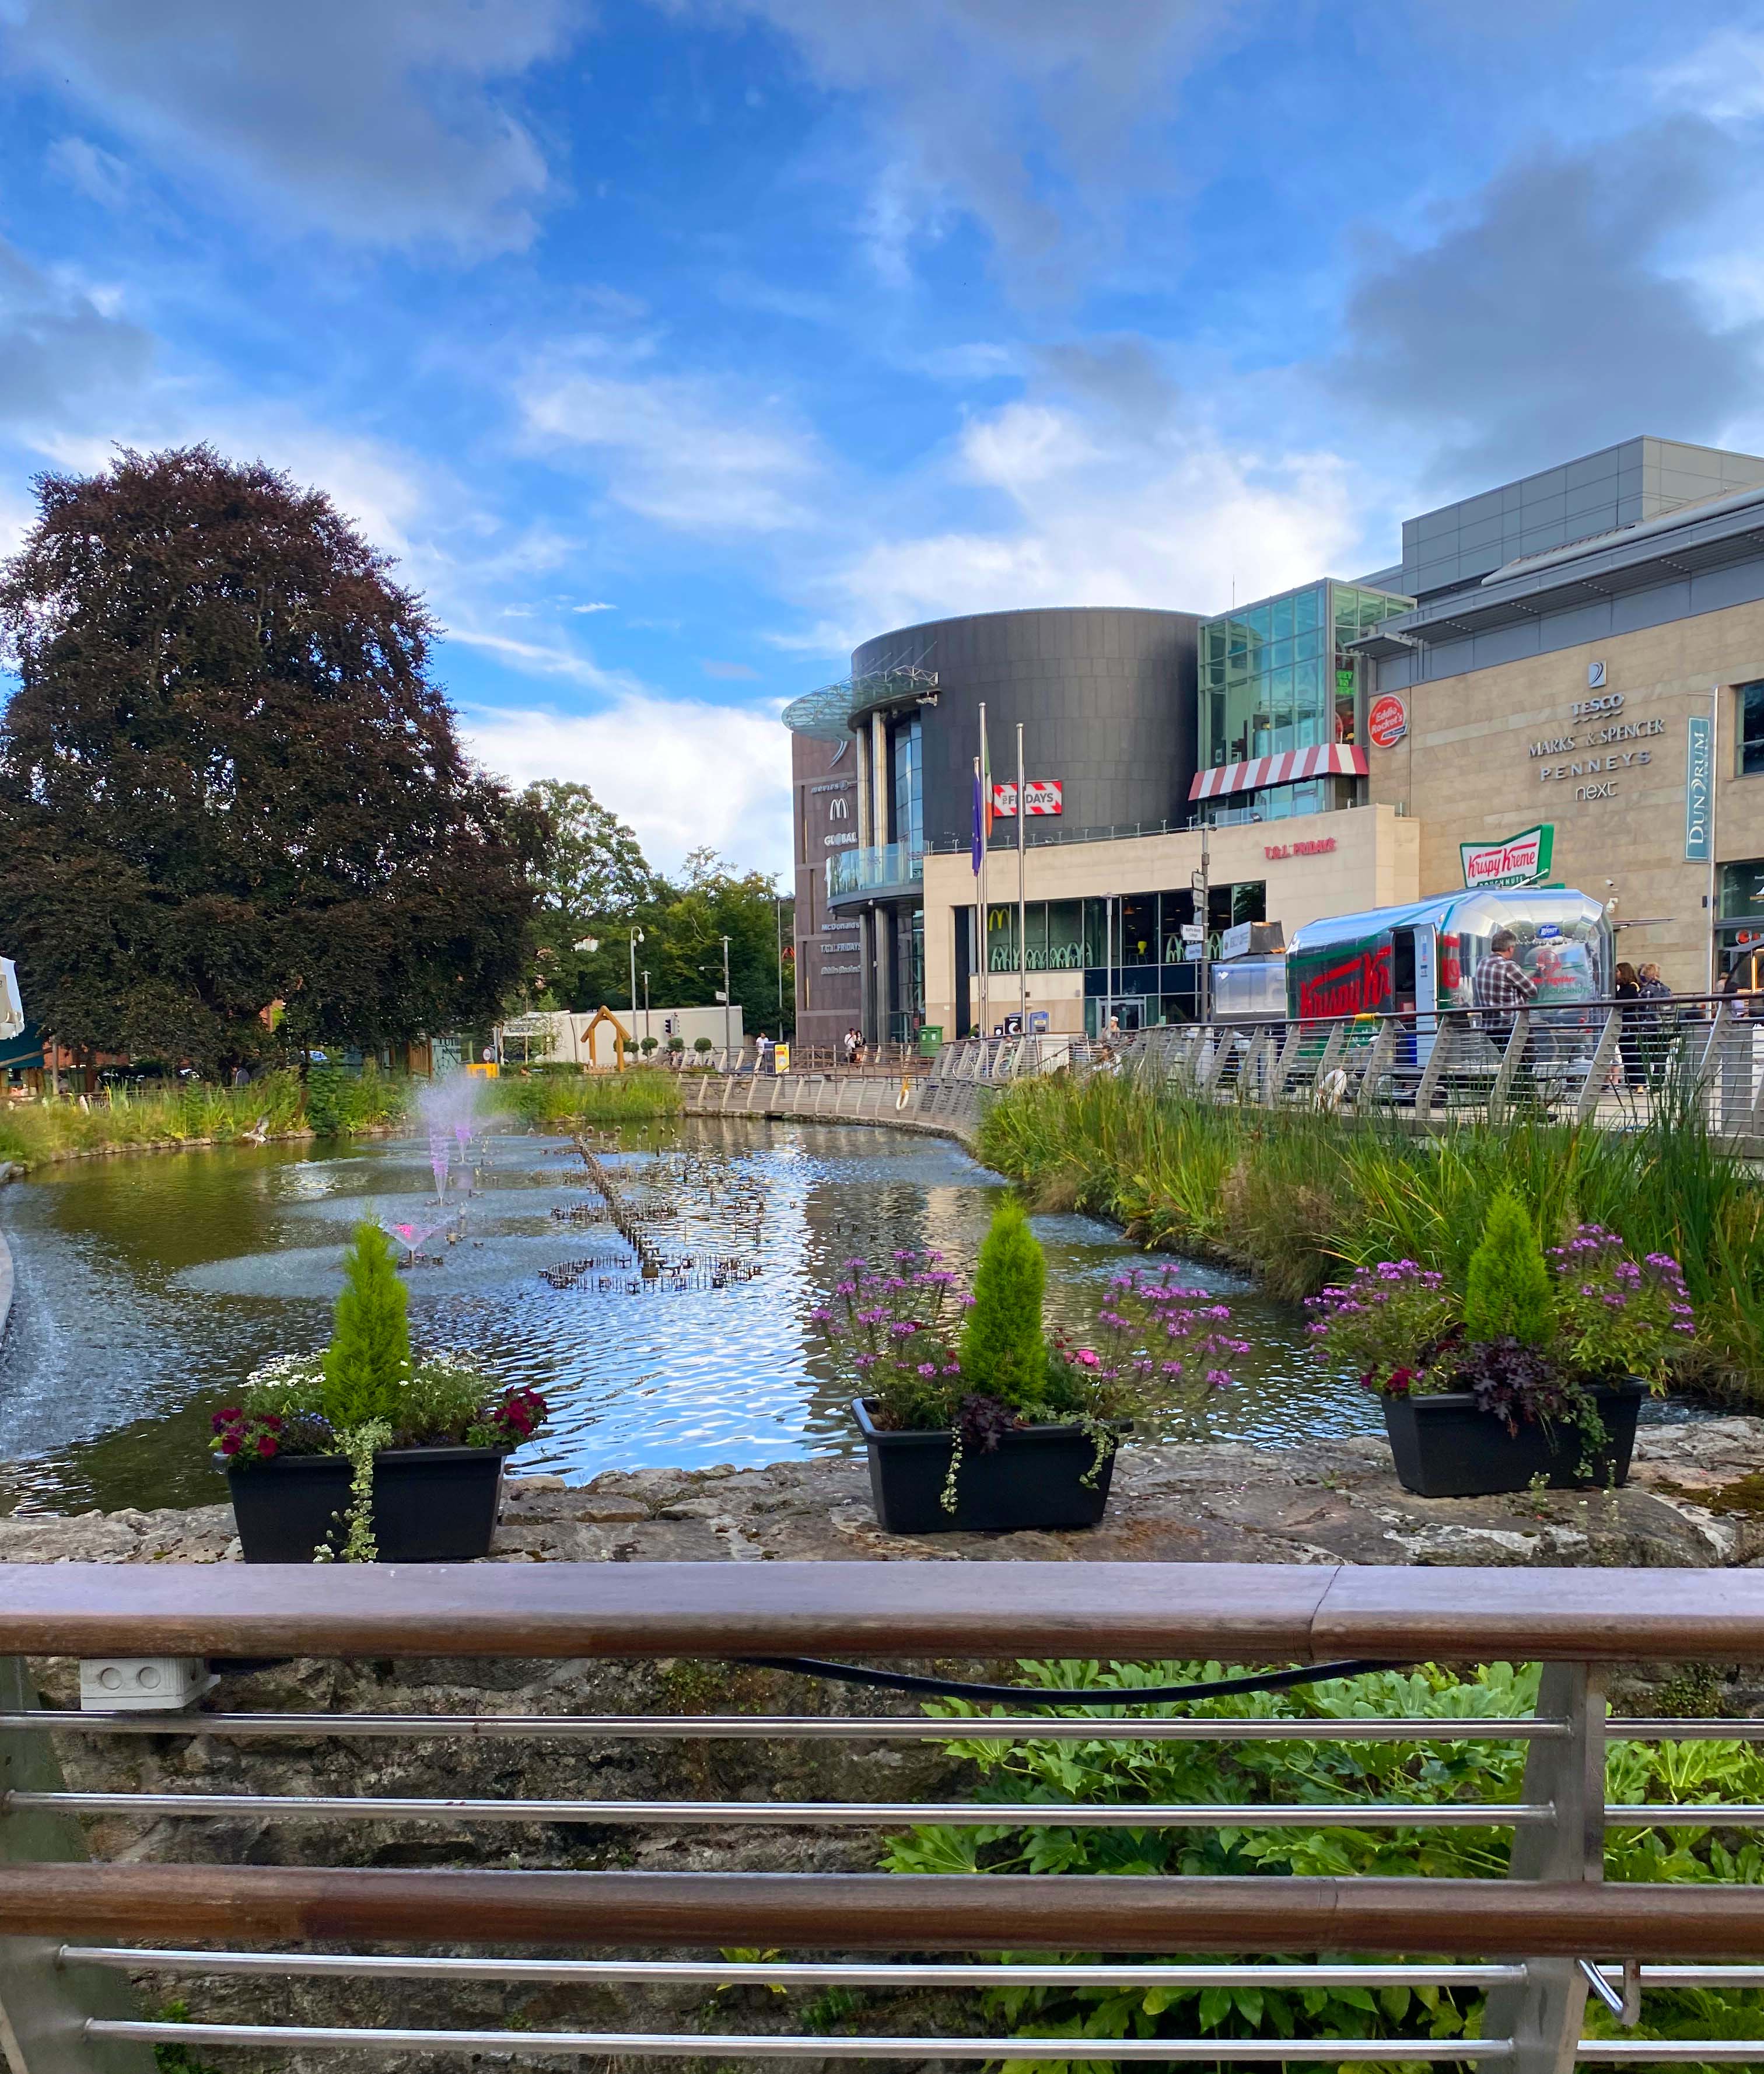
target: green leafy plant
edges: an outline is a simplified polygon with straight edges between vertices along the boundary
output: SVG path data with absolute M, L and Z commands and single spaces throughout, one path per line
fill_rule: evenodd
M 324 1413 L 333 1427 L 341 1432 L 387 1415 L 392 1411 L 399 1386 L 410 1372 L 411 1356 L 407 1291 L 398 1273 L 386 1234 L 378 1224 L 366 1219 L 356 1226 L 345 1261 L 345 1283 L 335 1305 L 333 1338 L 324 1357 Z
M 1512 1717 L 1535 1710 L 1537 1670 L 1496 1663 L 1464 1676 L 1437 1667 L 1376 1673 L 1293 1691 L 1146 1708 L 1146 1716 L 1292 1721 L 1299 1734 L 1276 1742 L 1018 1741 L 987 1736 L 988 1708 L 951 1700 L 927 1708 L 952 1722 L 947 1751 L 979 1775 L 973 1798 L 999 1803 L 998 1824 L 969 1830 L 924 1827 L 890 1840 L 883 1865 L 901 1872 L 1475 1877 L 1499 1878 L 1507 1873 L 1511 1832 L 1499 1828 L 1291 1828 L 1146 1829 L 1022 1826 L 1019 1811 L 1034 1803 L 1179 1803 L 1269 1807 L 1316 1801 L 1510 1802 L 1520 1797 L 1524 1747 L 1512 1741 L 1430 1739 L 1343 1743 L 1306 1737 L 1305 1721 L 1337 1717 Z M 1059 2060 L 1007 2062 L 1019 2074 L 1109 2065 L 1110 2039 L 1216 2035 L 1225 2064 L 1234 2038 L 1469 2037 L 1480 2029 L 1481 1996 L 1452 1988 L 999 1988 L 989 1998 L 992 2014 L 1021 2035 L 1060 2037 L 1078 2048 Z M 1626 1743 L 1618 1721 L 1609 1725 L 1607 1798 L 1616 1803 L 1749 1800 L 1764 1793 L 1764 1753 L 1744 1742 Z M 1610 1828 L 1605 1870 L 1609 1880 L 1764 1882 L 1764 1849 L 1750 1838 L 1736 1846 L 1717 1817 L 1709 1829 Z M 1638 2037 L 1758 2036 L 1764 2029 L 1758 1996 L 1685 1990 L 1648 1994 Z M 1022 1684 L 1039 1690 L 1145 1687 L 1239 1675 L 1224 1664 L 1031 1662 L 1021 1665 Z M 1609 2035 L 1602 2011 L 1588 2007 L 1588 2031 Z
M 1011 1407 L 1039 1400 L 1045 1391 L 1047 1363 L 1043 1319 L 1046 1259 L 1020 1200 L 1008 1193 L 997 1204 L 979 1254 L 972 1297 L 960 1341 L 959 1358 L 965 1386 Z
M 1463 1320 L 1464 1337 L 1472 1342 L 1492 1342 L 1510 1338 L 1529 1347 L 1543 1347 L 1550 1337 L 1552 1293 L 1549 1270 L 1531 1215 L 1515 1191 L 1507 1187 L 1497 1195 L 1489 1207 L 1481 1242 L 1471 1256 L 1465 1279 Z

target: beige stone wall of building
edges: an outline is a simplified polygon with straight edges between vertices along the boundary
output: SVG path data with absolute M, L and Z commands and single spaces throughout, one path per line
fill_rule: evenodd
M 1709 867 L 1683 859 L 1688 717 L 1719 709 L 1714 845 L 1718 862 L 1764 858 L 1764 779 L 1739 776 L 1734 684 L 1764 677 L 1764 605 L 1748 604 L 1407 688 L 1409 736 L 1392 750 L 1369 749 L 1372 799 L 1403 807 L 1420 830 L 1419 887 L 1423 897 L 1461 886 L 1460 842 L 1491 843 L 1545 821 L 1555 829 L 1552 878 L 1617 905 L 1619 954 L 1635 963 L 1657 961 L 1668 984 L 1684 991 L 1707 985 L 1713 916 Z M 1621 694 L 1620 712 L 1577 716 L 1576 704 Z M 1588 689 L 1588 665 L 1605 663 L 1603 687 Z
M 1287 934 L 1321 915 L 1405 902 L 1417 898 L 1420 830 L 1386 804 L 1210 831 L 1209 870 L 1214 884 L 1260 879 L 1266 883 L 1266 915 L 1282 923 Z M 1031 846 L 1026 854 L 1025 896 L 1031 903 L 1185 889 L 1201 863 L 1202 836 L 1196 830 L 1110 841 Z M 966 852 L 927 855 L 923 877 L 927 1020 L 955 1031 L 955 913 L 974 899 L 974 878 Z M 1077 1033 L 1084 1027 L 1081 973 L 1028 974 L 1029 1006 L 1048 1008 L 1051 1031 Z M 994 849 L 988 857 L 986 891 L 990 905 L 1014 904 L 1018 894 L 1015 851 Z M 1016 975 L 990 974 L 993 1020 L 1018 1005 Z

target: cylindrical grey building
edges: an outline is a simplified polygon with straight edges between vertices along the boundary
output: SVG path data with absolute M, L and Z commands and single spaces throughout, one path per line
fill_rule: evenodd
M 854 1024 L 870 1039 L 909 1039 L 923 1018 L 924 990 L 921 876 L 925 849 L 966 846 L 972 839 L 973 773 L 983 703 L 993 781 L 1014 783 L 1017 725 L 1023 726 L 1026 778 L 1060 786 L 1059 818 L 1029 834 L 1180 823 L 1196 765 L 1196 615 L 1121 606 L 989 613 L 924 623 L 877 637 L 853 651 L 850 678 L 797 700 L 783 715 L 795 743 L 798 1043 L 832 1045 Z M 994 824 L 993 848 L 1015 847 L 1015 821 Z

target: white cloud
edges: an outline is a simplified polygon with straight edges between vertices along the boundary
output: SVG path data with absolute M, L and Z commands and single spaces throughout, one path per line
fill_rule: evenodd
M 1119 233 L 1120 205 L 1129 192 L 1167 188 L 1182 175 L 1180 146 L 1146 134 L 1170 124 L 1181 78 L 1239 20 L 1262 10 L 1262 0 L 1114 0 L 1102 11 L 1057 0 L 658 0 L 669 11 L 758 17 L 792 39 L 812 76 L 826 88 L 870 97 L 877 105 L 876 137 L 884 158 L 860 232 L 884 281 L 903 277 L 910 242 L 936 233 L 950 204 L 973 211 L 1013 257 L 1093 263 Z
M 970 423 L 950 465 L 955 483 L 919 501 L 945 504 L 959 484 L 989 493 L 1004 509 L 998 523 L 925 533 L 893 532 L 821 574 L 816 588 L 826 616 L 804 644 L 841 650 L 886 629 L 942 615 L 1028 606 L 1113 604 L 1205 611 L 1224 609 L 1234 589 L 1240 600 L 1266 594 L 1326 572 L 1355 573 L 1361 531 L 1347 465 L 1327 449 L 1258 453 L 1194 425 L 1119 419 L 1068 401 L 1016 402 Z
M 149 374 L 155 344 L 149 333 L 118 315 L 114 300 L 100 291 L 54 277 L 36 267 L 14 249 L 0 240 L 0 423 L 35 444 L 128 407 Z
M 1651 69 L 1648 79 L 1660 100 L 1715 122 L 1744 120 L 1764 115 L 1764 32 L 1731 25 L 1716 31 L 1679 61 Z
M 738 385 L 700 375 L 646 374 L 597 340 L 585 340 L 550 355 L 520 380 L 517 392 L 528 444 L 551 457 L 576 452 L 593 457 L 613 500 L 639 514 L 680 530 L 713 534 L 775 532 L 804 524 L 810 514 L 804 499 L 822 469 L 812 436 L 775 399 L 743 395 Z
M 789 738 L 773 710 L 745 709 L 633 692 L 600 712 L 580 716 L 546 709 L 471 706 L 461 713 L 461 729 L 471 752 L 483 765 L 520 784 L 548 777 L 587 783 L 598 798 L 634 828 L 652 864 L 675 870 L 691 849 L 708 844 L 739 866 L 788 875 L 791 861 Z
M 443 240 L 471 253 L 523 248 L 535 233 L 534 208 L 552 183 L 540 147 L 506 98 L 508 88 L 540 60 L 556 55 L 570 42 L 580 10 L 572 0 L 302 0 L 299 6 L 241 0 L 23 0 L 8 42 L 11 64 L 43 74 L 213 200 L 268 203 L 284 219 L 369 244 Z
M 129 197 L 129 170 L 120 159 L 83 138 L 71 135 L 60 138 L 51 147 L 47 156 L 51 169 L 89 199 L 111 209 L 122 207 Z

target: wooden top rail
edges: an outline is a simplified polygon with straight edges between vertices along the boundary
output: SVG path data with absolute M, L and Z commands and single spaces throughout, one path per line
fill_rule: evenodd
M 803 1655 L 989 1659 L 1018 1655 L 1138 1659 L 1214 1656 L 1248 1663 L 1374 1659 L 1764 1662 L 1764 1571 L 1552 1569 L 1154 1564 L 907 1562 L 381 1566 L 0 1565 L 0 1655 L 139 1655 L 576 1658 Z
M 159 1939 L 175 1923 L 179 1936 L 229 1944 L 390 1940 L 617 1947 L 725 1948 L 745 1940 L 768 1949 L 1409 1954 L 1421 1951 L 1447 1958 L 1644 1954 L 1650 1959 L 1756 1958 L 1764 1949 L 1764 1889 L 1742 1886 L 1379 1878 L 598 1873 L 403 1870 L 134 1864 L 8 1865 L 0 1879 L 0 1935 Z

